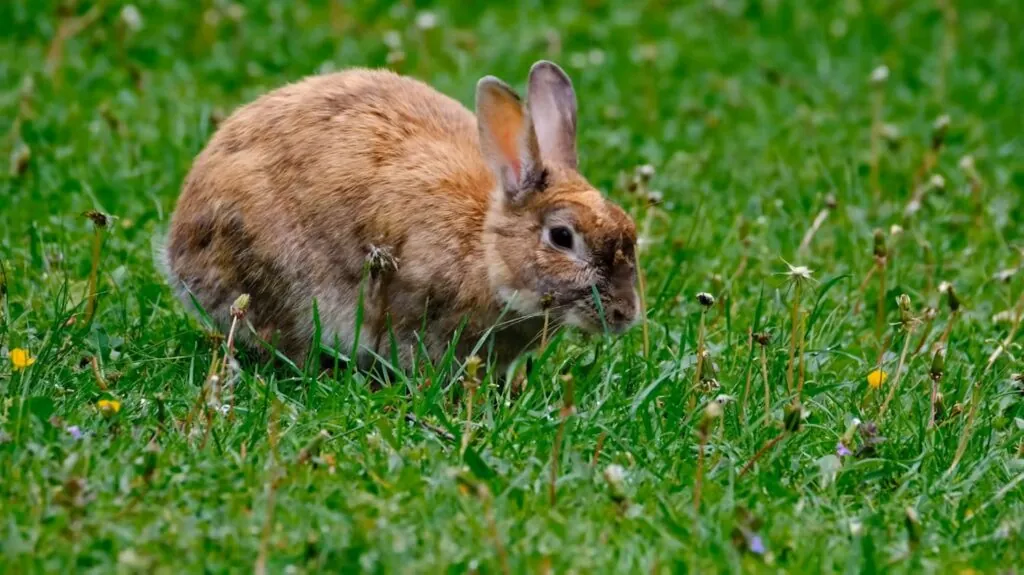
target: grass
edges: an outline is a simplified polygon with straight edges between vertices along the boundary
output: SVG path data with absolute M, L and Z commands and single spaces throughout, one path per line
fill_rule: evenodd
M 0 572 L 309 572 L 322 570 L 382 572 L 768 572 L 999 572 L 1024 564 L 1024 401 L 1010 374 L 1023 372 L 1019 320 L 1024 273 L 998 273 L 1024 266 L 1024 123 L 1019 100 L 1024 88 L 1021 2 L 739 1 L 664 3 L 617 0 L 555 5 L 535 0 L 469 9 L 462 3 L 148 1 L 137 4 L 13 0 L 0 4 L 0 150 L 9 161 L 0 177 L 0 248 L 5 294 L 0 302 Z M 551 57 L 569 69 L 580 95 L 581 169 L 643 224 L 648 329 L 619 338 L 556 336 L 517 396 L 485 374 L 468 401 L 454 369 L 402 379 L 373 393 L 365 375 L 341 368 L 317 375 L 246 363 L 237 378 L 233 412 L 213 411 L 205 381 L 223 348 L 174 302 L 151 261 L 152 243 L 163 231 L 189 163 L 230 109 L 301 75 L 353 65 L 385 65 L 423 78 L 469 105 L 477 78 L 493 73 L 521 87 L 531 62 Z M 650 202 L 630 183 L 639 165 L 655 167 L 649 186 L 662 201 Z M 896 298 L 907 293 L 917 329 L 906 331 Z M 95 239 L 101 240 L 94 311 L 89 296 Z M 885 264 L 875 273 L 874 229 L 883 230 Z M 940 283 L 950 282 L 963 306 L 953 315 Z M 90 209 L 115 216 L 104 230 L 82 215 Z M 798 292 L 786 263 L 812 270 Z M 701 330 L 700 291 L 716 297 Z M 932 383 L 938 380 L 937 426 L 930 428 Z M 866 376 L 879 366 L 890 377 L 876 390 Z M 938 379 L 933 364 L 936 341 L 945 349 Z M 934 121 L 945 114 L 949 127 L 936 138 Z M 879 418 L 882 403 L 897 380 L 900 388 Z M 871 73 L 884 64 L 889 76 L 872 84 Z M 720 417 L 706 406 L 727 395 Z M 753 389 L 739 412 L 750 372 Z

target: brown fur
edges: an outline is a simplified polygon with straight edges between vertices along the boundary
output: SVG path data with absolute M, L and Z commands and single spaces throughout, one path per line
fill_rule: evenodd
M 480 82 L 477 110 L 492 111 L 480 121 L 458 102 L 413 79 L 381 70 L 356 69 L 306 79 L 272 92 L 243 107 L 224 122 L 197 158 L 186 180 L 173 217 L 164 255 L 171 283 L 186 304 L 194 297 L 223 329 L 228 323 L 230 303 L 242 292 L 251 295 L 249 319 L 260 337 L 276 336 L 280 350 L 299 362 L 305 358 L 313 331 L 313 300 L 318 302 L 325 346 L 337 339 L 343 353 L 351 349 L 359 292 L 370 249 L 383 247 L 397 259 L 397 269 L 376 274 L 366 282 L 360 356 L 366 363 L 372 350 L 388 359 L 391 339 L 384 327 L 389 319 L 402 365 L 408 368 L 420 341 L 433 361 L 441 356 L 463 318 L 469 322 L 456 351 L 465 355 L 497 321 L 506 304 L 518 311 L 501 319 L 511 325 L 494 333 L 496 359 L 505 362 L 537 342 L 543 317 L 537 299 L 546 294 L 552 302 L 551 317 L 595 330 L 600 324 L 589 290 L 596 286 L 611 327 L 621 330 L 635 321 L 635 228 L 631 219 L 586 182 L 563 153 L 575 139 L 575 104 L 572 100 L 572 135 L 545 124 L 539 147 L 526 109 L 504 84 Z M 572 225 L 586 244 L 586 261 L 575 260 L 543 240 L 545 220 L 555 214 Z M 537 75 L 561 73 L 557 68 L 543 68 Z M 559 110 L 548 107 L 544 116 L 558 118 Z M 541 149 L 564 157 L 538 157 Z

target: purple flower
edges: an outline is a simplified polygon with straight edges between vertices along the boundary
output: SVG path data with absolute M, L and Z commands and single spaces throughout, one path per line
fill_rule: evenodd
M 845 446 L 842 442 L 837 443 L 836 452 L 839 457 L 849 456 L 853 454 L 851 450 Z
M 762 555 L 766 552 L 762 537 L 758 534 L 753 534 L 749 536 L 748 543 L 748 547 L 751 552 L 758 555 Z
M 67 431 L 72 438 L 76 440 L 80 440 L 83 436 L 83 433 L 77 425 L 72 425 L 67 428 Z

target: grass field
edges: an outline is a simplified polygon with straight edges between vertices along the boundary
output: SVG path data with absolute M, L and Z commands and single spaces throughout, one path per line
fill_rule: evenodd
M 1024 409 L 1021 316 L 1024 311 L 1024 65 L 1024 4 L 1016 0 L 802 2 L 783 0 L 520 2 L 470 8 L 468 3 L 229 1 L 66 2 L 7 0 L 0 10 L 0 168 L 0 257 L 5 292 L 0 302 L 0 570 L 4 572 L 522 572 L 1012 572 L 1024 563 Z M 542 57 L 558 61 L 570 72 L 580 96 L 581 169 L 591 181 L 629 209 L 642 229 L 648 327 L 613 339 L 561 332 L 537 358 L 524 386 L 498 388 L 489 374 L 469 400 L 457 368 L 401 379 L 373 393 L 366 376 L 343 367 L 321 373 L 245 363 L 226 409 L 214 410 L 206 375 L 224 347 L 172 300 L 151 256 L 191 161 L 226 114 L 264 91 L 313 73 L 355 65 L 388 66 L 428 81 L 470 106 L 477 78 L 494 73 L 522 89 L 530 63 Z M 104 229 L 82 214 L 90 209 L 115 217 Z M 90 310 L 90 275 L 95 261 L 97 300 Z M 717 299 L 706 311 L 696 299 L 701 291 Z

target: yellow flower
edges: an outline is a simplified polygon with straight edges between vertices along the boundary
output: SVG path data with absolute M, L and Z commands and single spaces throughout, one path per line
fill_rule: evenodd
M 9 357 L 15 371 L 24 370 L 35 363 L 36 359 L 30 356 L 28 350 L 21 348 L 15 348 L 10 351 Z
M 104 416 L 109 417 L 119 412 L 121 408 L 121 404 L 119 401 L 115 400 L 102 399 L 97 402 L 97 407 Z
M 871 389 L 878 389 L 886 382 L 888 375 L 885 371 L 879 370 L 874 370 L 868 374 L 867 379 L 869 385 Z

